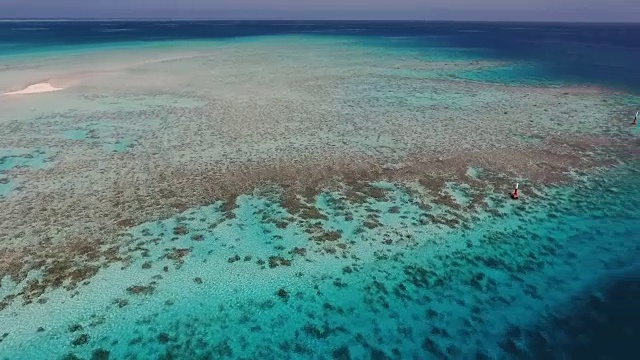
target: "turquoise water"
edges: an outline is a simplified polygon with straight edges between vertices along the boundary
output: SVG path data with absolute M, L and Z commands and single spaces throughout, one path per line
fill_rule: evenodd
M 87 139 L 89 135 L 89 131 L 81 129 L 72 129 L 74 130 L 69 130 L 64 132 L 64 136 L 66 139 L 79 141 Z
M 396 47 L 424 53 L 454 53 L 466 57 L 487 59 L 514 60 L 539 63 L 555 78 L 577 79 L 581 83 L 604 83 L 629 90 L 637 89 L 638 75 L 634 68 L 640 45 L 635 35 L 638 30 L 638 24 L 529 24 L 525 25 L 504 23 L 399 22 L 356 21 L 334 22 L 312 21 L 260 21 L 248 22 L 226 21 L 36 21 L 31 22 L 7 21 L 0 23 L 0 46 L 11 50 L 3 53 L 13 56 L 23 54 L 70 49 L 100 48 L 154 46 L 170 42 L 176 43 L 193 41 L 255 39 L 270 35 L 317 35 L 358 37 L 364 42 L 374 42 L 380 39 L 392 39 Z
M 17 169 L 40 169 L 45 167 L 52 154 L 42 150 L 12 149 L 0 149 L 0 197 L 4 197 L 9 196 L 10 193 L 17 188 L 20 180 L 20 176 L 13 176 L 10 172 Z
M 547 75 L 542 68 L 536 68 L 536 65 L 523 63 L 513 65 L 492 67 L 476 70 L 464 71 L 457 74 L 453 74 L 453 77 L 458 77 L 465 80 L 484 82 L 488 82 L 500 84 L 519 85 L 531 85 L 560 86 L 564 83 L 555 79 Z
M 372 184 L 383 191 L 384 198 L 359 204 L 341 192 L 324 193 L 308 205 L 315 215 L 292 214 L 279 205 L 277 189 L 238 198 L 231 217 L 218 204 L 191 210 L 168 219 L 141 224 L 122 236 L 130 257 L 125 263 L 109 265 L 69 298 L 59 291 L 45 296 L 47 302 L 28 309 L 16 304 L 5 309 L 20 319 L 26 311 L 33 320 L 19 324 L 7 319 L 10 331 L 5 341 L 4 358 L 27 359 L 72 353 L 84 359 L 105 350 L 114 358 L 169 356 L 196 358 L 202 356 L 241 358 L 259 356 L 265 358 L 324 358 L 328 354 L 364 359 L 373 356 L 404 357 L 514 357 L 533 350 L 529 342 L 538 334 L 527 330 L 540 325 L 541 319 L 556 318 L 571 314 L 570 302 L 581 296 L 597 296 L 599 281 L 632 265 L 638 257 L 637 239 L 640 223 L 636 208 L 640 191 L 625 192 L 625 197 L 601 195 L 618 193 L 636 171 L 632 166 L 607 172 L 607 178 L 586 180 L 574 188 L 523 189 L 523 202 L 506 201 L 503 195 L 468 186 L 455 190 L 467 196 L 477 192 L 498 205 L 498 216 L 489 216 L 479 207 L 460 200 L 461 209 L 436 206 L 420 194 L 419 185 Z M 552 351 L 556 340 L 543 335 Z M 456 219 L 447 225 L 433 220 Z M 30 346 L 31 339 L 38 339 L 39 346 Z M 110 290 L 98 290 L 107 282 Z
M 638 341 L 636 302 L 640 264 L 640 165 L 637 160 L 638 128 L 629 128 L 627 111 L 638 104 L 638 96 L 623 94 L 563 98 L 549 89 L 574 84 L 575 72 L 558 76 L 558 65 L 542 61 L 524 50 L 488 45 L 474 35 L 422 34 L 419 26 L 378 24 L 365 37 L 337 31 L 331 23 L 293 31 L 232 24 L 233 34 L 216 37 L 199 36 L 200 25 L 187 23 L 183 38 L 157 24 L 132 24 L 140 39 L 103 38 L 98 34 L 90 41 L 76 35 L 78 29 L 54 28 L 68 36 L 69 44 L 35 40 L 16 37 L 13 54 L 1 58 L 11 62 L 46 61 L 115 50 L 212 50 L 209 58 L 171 67 L 134 66 L 56 93 L 50 102 L 11 102 L 26 111 L 0 119 L 17 130 L 7 134 L 3 144 L 46 144 L 51 147 L 0 150 L 0 202 L 7 219 L 19 219 L 40 210 L 33 226 L 12 232 L 13 222 L 0 219 L 0 359 L 220 359 L 426 359 L 589 358 L 594 354 L 623 359 Z M 361 153 L 398 159 L 398 174 L 416 147 L 430 141 L 442 150 L 480 148 L 503 149 L 507 140 L 528 146 L 547 146 L 554 135 L 558 142 L 620 140 L 613 149 L 602 144 L 579 154 L 619 150 L 607 166 L 586 172 L 575 170 L 571 182 L 551 185 L 477 166 L 463 167 L 461 176 L 443 179 L 441 188 L 425 187 L 419 181 L 394 180 L 377 167 L 379 182 L 337 180 L 318 194 L 281 187 L 267 175 L 239 168 L 238 184 L 254 176 L 267 180 L 238 196 L 185 206 L 173 194 L 187 198 L 199 189 L 189 181 L 207 171 L 207 186 L 234 189 L 211 164 L 270 163 L 278 150 L 294 156 L 296 167 L 311 152 L 330 152 L 316 143 L 340 147 L 353 163 Z M 589 73 L 595 64 L 579 63 L 580 82 L 600 86 L 599 77 Z M 528 166 L 554 170 L 550 158 L 531 159 Z M 520 181 L 521 200 L 511 201 L 507 186 Z M 113 222 L 142 211 L 144 221 Z M 250 72 L 229 65 L 229 58 L 252 67 Z M 23 279 L 14 275 L 16 263 L 27 269 Z M 282 71 L 296 75 L 290 82 L 278 77 Z M 557 146 L 570 154 L 578 144 Z M 194 71 L 186 80 L 172 75 Z M 159 72 L 170 81 L 154 83 Z M 16 238 L 27 245 L 10 248 Z M 113 217 L 98 210 L 107 205 Z M 128 178 L 143 179 L 129 187 Z M 0 31 L 0 44 L 9 36 Z M 156 195 L 152 186 L 165 186 Z
M 107 153 L 121 153 L 126 152 L 135 146 L 135 138 L 130 136 L 125 136 L 121 133 L 122 129 L 112 125 L 107 121 L 102 122 L 93 122 L 85 124 L 85 128 L 68 130 L 63 132 L 63 136 L 65 140 L 78 141 L 93 146 L 99 146 Z

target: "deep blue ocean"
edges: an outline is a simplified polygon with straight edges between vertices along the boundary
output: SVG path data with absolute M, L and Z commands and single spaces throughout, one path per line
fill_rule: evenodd
M 548 76 L 568 81 L 608 86 L 637 91 L 640 87 L 640 71 L 637 63 L 640 58 L 640 24 L 596 24 L 453 22 L 343 21 L 115 21 L 110 21 L 0 22 L 0 54 L 29 52 L 42 47 L 135 42 L 218 39 L 225 38 L 290 34 L 339 35 L 365 37 L 407 37 L 413 40 L 411 46 L 424 42 L 425 46 L 438 46 L 476 51 L 486 58 L 525 61 L 533 61 L 543 66 Z
M 486 59 L 535 63 L 544 78 L 565 83 L 593 85 L 640 95 L 640 24 L 572 24 L 516 23 L 317 21 L 169 21 L 165 20 L 131 21 L 0 21 L 0 77 L 3 57 L 28 56 L 51 49 L 94 47 L 116 44 L 218 39 L 294 34 L 359 37 L 364 39 L 406 38 L 411 40 L 395 46 L 460 49 Z M 636 257 L 619 267 L 615 264 L 602 265 L 614 273 L 594 282 L 592 290 L 575 294 L 575 303 L 565 304 L 562 310 L 549 310 L 553 314 L 539 318 L 534 328 L 518 329 L 506 335 L 502 347 L 509 358 L 560 359 L 633 359 L 640 356 L 640 260 Z M 586 259 L 598 259 L 592 253 L 589 257 L 579 254 L 583 245 L 593 253 L 604 248 L 613 264 L 615 246 L 606 249 L 608 235 L 617 244 L 634 244 L 630 253 L 622 254 L 627 258 L 640 255 L 640 218 L 634 210 L 640 211 L 640 181 L 637 162 L 614 172 L 609 178 L 598 180 L 574 201 L 570 199 L 562 202 L 557 209 L 551 204 L 547 212 L 566 216 L 567 222 L 542 212 L 534 219 L 548 228 L 537 233 L 522 219 L 512 233 L 502 233 L 503 240 L 541 237 L 560 243 L 557 252 L 567 251 L 567 262 L 577 255 L 576 269 L 589 272 Z M 459 358 L 453 353 L 436 355 L 431 358 Z M 390 358 L 372 352 L 371 358 Z M 480 350 L 476 358 L 485 358 Z M 510 248 L 505 246 L 504 254 L 508 254 Z M 513 347 L 526 350 L 511 351 Z

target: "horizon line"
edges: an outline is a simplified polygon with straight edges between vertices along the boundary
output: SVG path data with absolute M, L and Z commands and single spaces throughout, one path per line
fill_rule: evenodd
M 609 21 L 587 20 L 576 21 L 566 20 L 467 20 L 445 19 L 381 19 L 377 18 L 367 19 L 316 19 L 310 18 L 306 19 L 278 18 L 252 18 L 248 17 L 230 18 L 199 18 L 195 17 L 175 18 L 165 17 L 149 18 L 145 17 L 141 18 L 129 17 L 120 18 L 84 17 L 69 17 L 51 18 L 43 17 L 23 18 L 19 17 L 5 18 L 0 18 L 0 22 L 23 21 L 117 21 L 281 21 L 302 22 L 306 21 L 327 22 L 431 22 L 435 23 L 440 22 L 473 23 L 518 23 L 541 24 L 629 24 L 640 25 L 640 21 L 636 22 L 626 21 Z

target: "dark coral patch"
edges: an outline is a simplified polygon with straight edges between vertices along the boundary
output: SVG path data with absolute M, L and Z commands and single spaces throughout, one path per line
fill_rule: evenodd
M 284 288 L 281 288 L 276 292 L 277 296 L 286 301 L 287 300 L 288 300 L 290 295 L 289 294 Z
M 205 237 L 201 234 L 196 234 L 191 236 L 192 240 L 197 241 L 202 241 L 204 238 Z
M 306 254 L 306 249 L 304 248 L 294 247 L 294 248 L 291 252 L 291 253 L 296 255 L 305 256 Z
M 151 285 L 145 285 L 147 286 L 141 285 L 135 285 L 128 288 L 127 287 L 127 291 L 131 294 L 142 295 L 150 295 L 154 293 L 155 291 L 155 287 Z
M 89 337 L 87 334 L 81 334 L 73 340 L 71 344 L 75 347 L 76 346 L 80 346 L 85 344 L 88 343 Z
M 332 352 L 333 359 L 340 360 L 351 360 L 350 351 L 348 347 L 349 346 L 342 346 Z
M 91 360 L 108 360 L 110 356 L 110 352 L 104 349 L 100 348 L 99 349 L 95 349 L 92 353 L 91 358 Z
M 165 254 L 164 257 L 167 259 L 172 260 L 178 265 L 183 263 L 184 262 L 183 258 L 190 253 L 191 250 L 187 248 L 173 248 L 170 252 Z
M 314 240 L 319 241 L 317 242 L 335 241 L 339 240 L 341 237 L 341 233 L 337 231 L 327 231 L 329 232 L 324 232 L 318 235 L 314 235 Z
M 120 308 L 127 306 L 129 302 L 125 299 L 114 299 L 113 302 L 113 304 L 117 305 Z
M 182 225 L 175 227 L 173 231 L 173 234 L 178 236 L 185 235 L 189 233 L 189 231 L 186 226 Z
M 83 326 L 81 325 L 76 323 L 69 326 L 69 332 L 74 332 L 83 330 Z
M 269 266 L 270 268 L 274 268 L 280 266 L 291 266 L 291 260 L 286 259 L 280 256 L 270 256 L 269 259 Z
M 160 333 L 157 337 L 157 341 L 162 344 L 165 344 L 169 342 L 170 338 L 168 334 L 163 332 L 164 333 Z

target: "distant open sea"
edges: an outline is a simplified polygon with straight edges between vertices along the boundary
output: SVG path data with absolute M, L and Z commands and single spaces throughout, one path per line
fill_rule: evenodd
M 70 48 L 77 50 L 97 47 L 125 45 L 129 43 L 150 43 L 294 34 L 370 37 L 405 38 L 412 41 L 406 46 L 428 48 L 439 47 L 464 49 L 486 59 L 531 61 L 542 67 L 546 77 L 558 80 L 589 84 L 597 84 L 637 91 L 640 87 L 640 72 L 637 65 L 640 58 L 640 24 L 592 24 L 481 22 L 348 21 L 214 21 L 192 20 L 174 21 L 162 20 L 54 21 L 8 21 L 0 21 L 0 56 L 27 54 L 40 51 Z
M 0 22 L 0 90 L 29 85 L 32 68 L 46 82 L 46 66 L 59 67 L 60 80 L 83 65 L 65 90 L 26 97 L 0 97 L 0 126 L 8 130 L 0 147 L 0 204 L 15 223 L 2 220 L 5 231 L 37 211 L 65 220 L 65 207 L 91 215 L 91 222 L 53 229 L 51 237 L 104 222 L 122 234 L 122 259 L 105 250 L 98 256 L 83 248 L 73 260 L 52 264 L 37 259 L 50 250 L 68 260 L 44 231 L 14 231 L 43 250 L 10 253 L 13 237 L 0 238 L 0 261 L 18 258 L 34 270 L 19 284 L 0 277 L 0 359 L 273 359 L 640 359 L 640 164 L 637 160 L 640 130 L 629 126 L 640 100 L 640 24 L 595 24 L 383 21 L 5 20 Z M 510 201 L 501 187 L 473 189 L 478 184 L 527 183 L 514 178 L 488 177 L 473 167 L 460 176 L 474 186 L 446 184 L 453 207 L 419 203 L 420 191 L 389 181 L 374 182 L 361 194 L 318 193 L 311 202 L 286 208 L 261 192 L 234 194 L 231 205 L 193 202 L 164 218 L 150 216 L 148 223 L 118 222 L 97 210 L 129 211 L 127 181 L 182 181 L 176 191 L 163 192 L 154 206 L 171 196 L 190 195 L 185 171 L 233 158 L 240 164 L 246 154 L 263 156 L 251 163 L 269 163 L 269 156 L 307 151 L 311 154 L 370 154 L 399 161 L 378 172 L 401 172 L 415 133 L 429 128 L 458 140 L 454 150 L 467 149 L 463 136 L 481 131 L 497 150 L 506 152 L 497 135 L 531 149 L 549 138 L 545 159 L 523 157 L 541 178 L 568 154 L 599 155 L 600 143 L 612 144 L 610 168 L 588 175 L 572 173 L 573 185 L 530 186 L 531 200 Z M 155 62 L 100 69 L 104 77 L 80 78 L 92 64 L 66 62 L 67 57 L 126 49 L 143 58 L 137 49 L 166 49 L 172 54 Z M 82 279 L 71 285 L 53 276 L 53 291 L 30 264 Z M 120 182 L 118 158 L 137 173 Z M 154 191 L 140 186 L 134 200 L 144 204 Z M 117 195 L 97 205 L 106 182 Z M 149 176 L 165 158 L 171 173 Z M 197 52 L 215 44 L 232 44 L 216 53 Z M 241 58 L 252 71 L 246 77 L 233 60 Z M 582 143 L 563 146 L 558 139 L 572 140 L 573 130 Z M 191 58 L 179 59 L 182 45 L 188 44 Z M 425 132 L 425 144 L 445 146 Z M 48 205 L 19 203 L 41 197 Z M 48 231 L 46 218 L 32 222 Z M 279 49 L 288 56 L 271 56 L 270 49 Z M 518 101 L 534 115 L 519 112 Z M 487 200 L 476 210 L 473 198 Z M 607 103 L 622 111 L 611 115 Z M 485 133 L 496 128 L 496 141 Z M 334 94 L 348 94 L 349 102 Z M 513 123 L 497 121 L 513 117 Z

